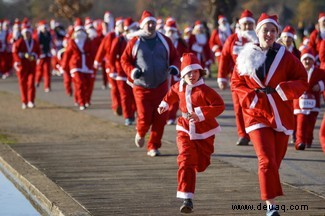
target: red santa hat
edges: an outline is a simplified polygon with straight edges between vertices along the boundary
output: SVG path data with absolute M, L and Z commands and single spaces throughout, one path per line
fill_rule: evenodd
M 324 21 L 325 19 L 325 12 L 320 12 L 318 19 L 319 24 L 320 23 Z
M 193 30 L 192 27 L 188 26 L 187 25 L 184 29 L 184 32 L 185 34 L 192 31 Z
M 171 30 L 176 31 L 178 31 L 177 25 L 175 21 L 170 21 L 165 24 L 164 29 L 166 32 Z
M 47 24 L 45 20 L 44 20 L 40 20 L 38 23 L 38 28 L 43 28 L 48 26 L 46 26 Z
M 164 23 L 172 22 L 176 22 L 176 20 L 172 17 L 167 17 L 166 22 Z
M 76 32 L 80 30 L 84 30 L 85 31 L 81 18 L 76 18 L 76 19 L 74 23 L 74 31 Z
M 124 19 L 124 30 L 126 31 L 133 28 L 137 27 L 138 23 L 134 21 L 131 17 L 127 17 L 129 18 Z
M 221 25 L 222 25 L 222 24 L 225 20 L 227 22 L 228 21 L 226 17 L 223 15 L 219 15 L 218 18 L 218 24 Z
M 94 27 L 93 24 L 93 22 L 91 18 L 90 17 L 86 17 L 85 20 L 85 29 L 88 29 Z
M 117 17 L 115 20 L 115 26 L 119 26 L 119 25 L 123 24 L 124 20 L 122 17 Z
M 255 24 L 255 20 L 253 16 L 253 13 L 250 11 L 246 9 L 242 12 L 242 13 L 239 20 L 238 19 L 239 24 L 242 24 L 246 22 L 251 22 Z
M 184 53 L 181 59 L 181 76 L 182 78 L 188 73 L 193 70 L 200 70 L 201 76 L 204 76 L 206 72 L 205 71 L 202 67 L 196 55 L 192 53 Z
M 143 28 L 144 26 L 147 22 L 152 21 L 157 22 L 156 18 L 154 17 L 152 13 L 146 10 L 143 11 L 139 24 L 140 22 L 140 28 Z
M 260 30 L 261 26 L 267 23 L 271 23 L 276 26 L 278 32 L 279 28 L 278 19 L 277 15 L 269 15 L 265 13 L 262 13 L 259 19 L 258 20 L 256 27 L 256 32 L 258 32 Z
M 27 22 L 23 23 L 22 24 L 22 28 L 21 33 L 24 34 L 27 32 L 28 32 L 32 33 L 31 26 L 28 22 L 26 23 Z
M 286 26 L 283 30 L 281 34 L 281 37 L 287 36 L 292 38 L 295 39 L 296 39 L 296 33 L 295 29 L 291 26 Z
M 203 28 L 203 26 L 202 22 L 198 20 L 198 21 L 195 22 L 194 26 L 193 31 L 199 30 L 199 29 Z
M 309 57 L 310 58 L 315 62 L 316 59 L 314 51 L 309 47 L 305 47 L 305 48 L 301 50 L 301 55 L 300 59 L 302 62 L 305 58 Z
M 14 20 L 13 29 L 18 29 L 20 27 L 21 23 L 19 19 L 17 18 Z

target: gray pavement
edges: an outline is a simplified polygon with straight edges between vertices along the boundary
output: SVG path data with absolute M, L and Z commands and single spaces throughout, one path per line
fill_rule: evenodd
M 282 182 L 287 190 L 300 190 L 303 195 L 314 196 L 319 198 L 324 204 L 314 215 L 325 215 L 325 168 L 324 170 L 325 160 L 324 154 L 321 150 L 318 138 L 318 133 L 320 122 L 324 112 L 323 107 L 317 121 L 316 128 L 314 135 L 315 138 L 313 146 L 305 151 L 295 151 L 293 145 L 289 145 L 288 151 L 280 169 Z M 234 145 L 237 139 L 234 115 L 232 108 L 232 104 L 229 90 L 221 91 L 216 88 L 216 79 L 211 79 L 206 81 L 206 83 L 217 90 L 224 99 L 226 104 L 226 110 L 218 119 L 223 131 L 216 137 L 215 146 L 215 153 L 212 160 L 220 161 L 220 164 L 229 164 L 234 168 L 240 168 L 233 171 L 239 174 L 231 175 L 232 180 L 237 181 L 242 183 L 241 174 L 252 177 L 256 182 L 257 164 L 257 160 L 252 146 L 239 147 Z M 123 119 L 112 114 L 110 109 L 109 90 L 104 90 L 100 89 L 100 82 L 98 77 L 93 96 L 93 103 L 91 108 L 81 113 L 120 125 L 124 123 Z M 53 82 L 52 92 L 48 93 L 44 93 L 41 88 L 37 89 L 37 100 L 47 102 L 58 106 L 78 110 L 73 105 L 73 99 L 65 96 L 61 77 L 54 77 Z M 0 91 L 7 92 L 15 95 L 19 94 L 16 77 L 11 77 L 6 80 L 0 80 Z M 164 145 L 175 145 L 175 126 L 165 126 Z M 255 186 L 254 190 L 257 197 L 251 198 L 247 197 L 243 194 L 237 195 L 239 198 L 258 200 L 258 192 Z M 213 176 L 213 172 L 218 172 L 218 168 L 208 170 L 206 175 Z M 165 149 L 163 145 L 161 151 L 170 153 L 170 147 Z M 20 107 L 20 102 L 17 100 L 17 106 Z M 294 199 L 288 198 L 293 202 Z M 287 215 L 295 215 L 294 213 Z M 225 215 L 232 215 L 228 213 Z

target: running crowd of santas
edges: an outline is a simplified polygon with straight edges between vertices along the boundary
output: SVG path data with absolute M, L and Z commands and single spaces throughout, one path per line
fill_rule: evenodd
M 218 20 L 218 27 L 212 31 L 211 36 L 207 36 L 207 27 L 197 20 L 193 27 L 187 27 L 181 33 L 174 18 L 169 17 L 163 22 L 148 11 L 144 11 L 139 22 L 135 22 L 132 18 L 113 18 L 112 13 L 106 12 L 103 20 L 93 20 L 88 17 L 83 21 L 78 18 L 66 31 L 60 24 L 52 20 L 49 28 L 45 21 L 40 21 L 33 31 L 29 19 L 24 19 L 21 24 L 17 19 L 12 27 L 7 20 L 1 21 L 0 46 L 0 69 L 3 78 L 8 78 L 12 66 L 16 72 L 21 93 L 22 109 L 35 107 L 35 88 L 39 86 L 43 77 L 45 92 L 50 92 L 52 70 L 63 76 L 64 87 L 67 95 L 72 97 L 81 111 L 91 106 L 91 97 L 97 72 L 102 71 L 102 86 L 105 90 L 109 85 L 114 114 L 123 116 L 126 125 L 136 125 L 135 145 L 140 148 L 145 145 L 146 133 L 150 133 L 147 143 L 147 155 L 152 157 L 160 155 L 161 141 L 165 124 L 176 124 L 178 155 L 178 184 L 177 197 L 185 199 L 179 211 L 189 214 L 193 209 L 192 200 L 195 188 L 196 172 L 202 172 L 209 166 L 215 135 L 221 130 L 216 118 L 226 109 L 223 100 L 217 92 L 204 83 L 204 77 L 211 75 L 210 68 L 213 63 L 217 63 L 218 67 L 217 83 L 221 90 L 231 87 L 238 135 L 237 145 L 247 145 L 252 140 L 259 162 L 259 171 L 261 198 L 268 205 L 267 216 L 279 215 L 274 206 L 274 198 L 283 194 L 280 182 L 278 170 L 287 148 L 288 136 L 294 132 L 292 137 L 296 150 L 303 150 L 312 146 L 313 132 L 320 109 L 320 99 L 325 86 L 325 13 L 319 13 L 318 26 L 298 49 L 295 45 L 295 29 L 290 25 L 281 29 L 276 17 L 262 13 L 256 24 L 254 16 L 249 10 L 243 10 L 235 29 L 230 28 L 226 17 L 220 16 Z M 322 122 L 320 139 L 325 152 L 325 121 Z M 179 110 L 182 116 L 177 116 Z

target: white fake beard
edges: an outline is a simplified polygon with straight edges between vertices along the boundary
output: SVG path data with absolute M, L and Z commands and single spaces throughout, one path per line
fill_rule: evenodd
M 237 68 L 240 76 L 244 76 L 247 75 L 251 77 L 255 75 L 257 69 L 264 63 L 266 59 L 266 55 L 267 51 L 263 51 L 260 47 L 252 43 L 248 43 L 246 44 L 245 44 L 242 50 L 239 54 L 236 61 Z
M 17 29 L 18 30 L 14 29 L 13 32 L 13 37 L 14 39 L 18 39 L 21 34 L 19 30 Z
M 97 37 L 97 33 L 95 29 L 89 28 L 91 29 L 87 29 L 87 33 L 89 38 L 92 39 L 96 38 Z
M 78 47 L 81 51 L 83 51 L 83 47 L 86 39 L 87 38 L 87 34 L 85 32 L 81 31 L 80 32 L 76 32 L 75 35 L 75 39 L 74 39 Z
M 321 29 L 320 31 L 320 35 L 322 39 L 325 39 L 325 29 Z
M 245 31 L 241 31 L 241 36 L 245 37 L 245 38 L 254 43 L 257 43 L 258 42 L 258 38 L 255 31 L 253 30 L 247 30 Z
M 228 36 L 231 34 L 230 26 L 227 22 L 225 25 L 221 25 L 219 26 L 219 30 L 223 32 Z
M 205 34 L 197 34 L 196 37 L 197 42 L 201 45 L 205 45 L 207 42 L 207 38 Z
M 128 40 L 132 39 L 132 38 L 137 36 L 138 37 L 145 37 L 149 36 L 147 32 L 141 29 L 138 30 L 133 32 L 132 32 L 126 35 L 126 37 Z

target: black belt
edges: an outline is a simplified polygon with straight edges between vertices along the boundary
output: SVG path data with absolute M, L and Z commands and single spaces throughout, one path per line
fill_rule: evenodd
M 266 94 L 270 94 L 276 92 L 275 88 L 273 88 L 268 86 L 264 88 L 261 88 L 255 89 L 255 92 L 265 93 Z

